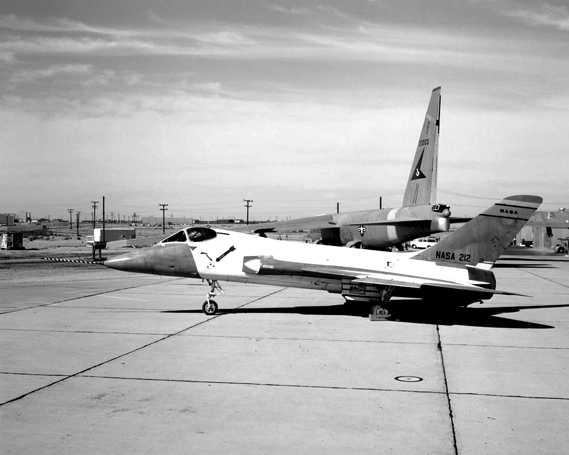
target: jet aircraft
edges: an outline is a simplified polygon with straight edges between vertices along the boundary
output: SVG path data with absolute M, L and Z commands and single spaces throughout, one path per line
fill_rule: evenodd
M 289 230 L 319 230 L 321 234 L 321 244 L 373 249 L 384 249 L 394 246 L 401 248 L 402 244 L 416 238 L 448 231 L 452 222 L 463 222 L 469 219 L 451 219 L 450 206 L 436 203 L 436 188 L 438 157 L 438 147 L 440 127 L 441 87 L 437 87 L 432 92 L 405 190 L 402 207 L 398 208 L 328 214 L 292 220 L 231 229 L 262 234 L 267 232 Z
M 496 280 L 490 268 L 543 201 L 539 196 L 508 196 L 430 248 L 419 252 L 385 252 L 343 248 L 269 239 L 237 232 L 205 227 L 184 228 L 151 248 L 135 251 L 104 261 L 105 266 L 122 271 L 206 279 L 211 287 L 202 309 L 208 315 L 216 314 L 218 307 L 213 298 L 221 288 L 217 281 L 249 283 L 322 290 L 343 295 L 347 301 L 362 302 L 371 306 L 371 316 L 383 317 L 389 314 L 387 303 L 392 296 L 413 297 L 454 306 L 465 306 L 477 301 L 489 299 L 495 294 L 513 294 L 496 289 Z

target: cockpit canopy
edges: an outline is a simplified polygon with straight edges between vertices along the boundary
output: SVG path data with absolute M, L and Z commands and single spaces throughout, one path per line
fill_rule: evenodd
M 185 229 L 179 231 L 167 238 L 161 241 L 160 243 L 172 243 L 179 242 L 184 243 L 188 241 L 193 242 L 200 242 L 210 240 L 216 237 L 217 235 L 216 231 L 212 229 L 208 228 L 200 227 L 194 227 Z

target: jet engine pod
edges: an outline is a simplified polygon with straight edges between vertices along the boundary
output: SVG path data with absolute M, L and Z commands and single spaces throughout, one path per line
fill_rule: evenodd
M 242 272 L 250 274 L 258 274 L 261 268 L 261 256 L 245 256 L 243 260 L 243 267 Z
M 304 273 L 301 263 L 286 261 L 276 259 L 272 256 L 245 256 L 243 260 L 243 266 L 242 271 L 249 274 L 268 275 L 303 275 Z

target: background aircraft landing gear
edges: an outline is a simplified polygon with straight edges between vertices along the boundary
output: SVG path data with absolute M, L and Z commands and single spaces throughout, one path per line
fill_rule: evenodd
M 206 315 L 210 316 L 215 314 L 218 310 L 218 306 L 216 302 L 212 298 L 216 296 L 216 290 L 223 294 L 223 291 L 217 280 L 208 280 L 207 281 L 210 286 L 210 291 L 206 295 L 206 300 L 202 306 L 202 310 Z

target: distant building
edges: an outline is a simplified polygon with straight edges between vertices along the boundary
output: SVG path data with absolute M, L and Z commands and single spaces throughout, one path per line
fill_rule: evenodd
M 0 213 L 0 225 L 14 225 L 15 221 L 15 215 L 13 214 Z
M 194 219 L 191 217 L 166 217 L 165 219 L 166 225 L 174 225 L 189 226 L 194 223 Z M 146 217 L 141 217 L 140 223 L 146 225 L 150 225 L 161 226 L 163 221 L 162 216 L 150 216 Z

